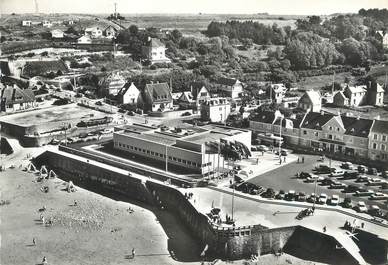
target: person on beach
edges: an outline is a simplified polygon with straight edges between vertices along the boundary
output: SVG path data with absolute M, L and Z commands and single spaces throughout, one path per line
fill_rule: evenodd
M 135 253 L 136 255 L 135 251 L 135 248 L 132 248 L 132 259 L 135 258 Z

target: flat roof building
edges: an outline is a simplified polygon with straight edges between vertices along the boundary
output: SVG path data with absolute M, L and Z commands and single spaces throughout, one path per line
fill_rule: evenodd
M 198 174 L 205 176 L 215 172 L 224 162 L 222 156 L 218 156 L 218 146 L 221 140 L 226 141 L 233 142 L 237 141 L 244 144 L 250 149 L 251 145 L 251 131 L 232 128 L 222 126 L 210 125 L 199 127 L 190 126 L 177 128 L 163 127 L 159 128 L 151 126 L 136 124 L 116 128 L 113 136 L 114 148 L 120 150 L 136 155 L 148 158 L 155 161 L 161 161 L 166 163 L 166 170 L 172 165 L 175 167 L 183 168 L 194 174 Z

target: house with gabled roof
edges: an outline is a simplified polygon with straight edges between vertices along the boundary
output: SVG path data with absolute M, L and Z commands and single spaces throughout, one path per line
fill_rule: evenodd
M 62 30 L 58 29 L 55 29 L 51 31 L 51 37 L 55 39 L 60 39 L 64 37 L 64 32 Z
M 165 56 L 166 47 L 165 44 L 160 41 L 159 39 L 153 38 L 149 38 L 145 45 L 143 46 L 142 47 L 142 55 L 144 59 L 148 60 L 151 64 L 158 63 L 171 63 L 171 60 Z
M 376 159 L 369 156 L 369 145 L 371 129 L 374 121 L 369 119 L 364 119 L 357 117 L 342 116 L 329 113 L 325 113 L 307 112 L 303 117 L 294 115 L 293 117 L 279 119 L 279 115 L 275 115 L 275 112 L 258 112 L 250 118 L 250 127 L 253 131 L 260 132 L 270 132 L 278 136 L 281 129 L 283 139 L 286 145 L 326 152 L 349 158 L 367 158 Z M 281 128 L 279 122 L 282 121 Z M 377 139 L 383 139 L 382 137 Z
M 224 95 L 233 99 L 236 99 L 240 97 L 240 96 L 243 92 L 243 84 L 238 79 L 225 77 L 220 77 L 220 78 L 216 80 L 216 82 L 218 86 L 218 88 Z
M 118 72 L 113 72 L 109 74 L 102 78 L 99 82 L 100 95 L 105 96 L 116 96 L 126 83 L 125 79 L 120 72 L 116 71 Z
M 307 111 L 308 110 L 312 112 L 321 112 L 322 102 L 321 96 L 319 92 L 314 90 L 308 90 L 310 91 L 306 91 L 299 100 L 297 104 L 298 107 L 302 109 Z
M 84 33 L 85 36 L 89 36 L 91 38 L 97 38 L 102 37 L 103 33 L 101 29 L 98 27 L 88 27 L 90 28 L 85 28 Z
M 384 30 L 378 30 L 380 31 L 376 31 L 375 37 L 379 40 L 384 48 L 388 48 L 388 32 L 382 31 Z
M 140 94 L 140 92 L 134 84 L 133 82 L 129 83 L 128 81 L 120 90 L 117 95 L 118 99 L 118 102 L 121 104 L 125 104 L 136 105 L 138 102 Z
M 107 38 L 111 39 L 115 37 L 117 34 L 117 29 L 110 25 L 103 30 L 103 35 Z
M 35 96 L 31 89 L 21 89 L 16 84 L 12 86 L 3 86 L 0 90 L 0 112 L 11 112 L 16 111 L 23 110 L 36 107 Z
M 198 110 L 200 110 L 203 103 L 204 103 L 211 98 L 211 96 L 208 90 L 204 85 L 203 83 L 199 82 L 192 82 L 190 86 L 190 91 L 188 91 L 182 92 L 178 100 L 179 105 L 184 108 Z
M 161 112 L 171 110 L 173 109 L 173 101 L 171 91 L 169 85 L 166 83 L 152 83 L 146 85 L 144 91 L 143 95 L 143 99 L 145 106 L 145 110 L 156 112 L 156 111 Z
M 369 135 L 369 156 L 371 159 L 383 161 L 388 162 L 388 121 L 378 120 L 374 120 Z
M 365 85 L 359 86 L 349 86 L 349 85 L 345 88 L 344 93 L 344 94 L 349 100 L 349 105 L 352 106 L 359 106 L 365 102 L 366 101 L 366 97 L 365 97 L 367 90 Z
M 342 91 L 336 91 L 333 97 L 333 104 L 337 106 L 348 106 L 349 104 L 349 100 Z

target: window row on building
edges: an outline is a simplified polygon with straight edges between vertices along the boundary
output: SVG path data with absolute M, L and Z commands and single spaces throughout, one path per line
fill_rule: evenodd
M 114 142 L 115 147 L 118 147 L 124 149 L 130 150 L 148 155 L 149 156 L 153 156 L 158 159 L 166 159 L 166 154 L 164 154 L 149 150 L 138 147 L 125 144 L 118 142 Z M 203 164 L 198 163 L 173 156 L 168 156 L 168 160 L 185 165 L 187 165 L 193 167 L 201 168 L 206 167 L 211 165 L 212 163 L 210 162 Z

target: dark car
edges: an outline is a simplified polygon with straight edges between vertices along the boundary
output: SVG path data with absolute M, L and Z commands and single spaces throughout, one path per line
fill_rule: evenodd
M 284 199 L 285 197 L 285 191 L 284 190 L 280 190 L 278 194 L 276 194 L 275 198 L 278 199 Z
M 334 168 L 330 168 L 329 166 L 325 165 L 319 165 L 319 166 L 315 168 L 315 172 L 318 174 L 328 174 L 334 171 L 336 169 Z
M 343 207 L 346 208 L 351 208 L 353 207 L 351 198 L 345 198 L 342 204 Z
M 322 186 L 330 186 L 333 182 L 333 180 L 328 178 L 325 178 L 321 183 Z
M 344 189 L 348 186 L 346 184 L 335 181 L 330 185 L 330 189 Z
M 96 105 L 101 106 L 103 105 L 101 101 L 99 101 L 95 102 Z
M 274 198 L 276 194 L 274 190 L 272 188 L 268 188 L 265 192 L 260 195 L 264 198 Z
M 296 194 L 294 190 L 290 190 L 285 196 L 285 200 L 291 201 L 295 200 L 296 196 Z
M 350 185 L 346 187 L 343 192 L 346 193 L 354 193 L 360 189 L 356 186 L 354 185 Z
M 180 115 L 182 116 L 191 116 L 191 113 L 189 112 L 185 112 Z
M 373 205 L 368 209 L 368 213 L 373 216 L 376 217 L 383 217 L 383 213 L 379 207 L 375 205 Z
M 343 179 L 347 180 L 352 179 L 357 179 L 359 175 L 359 172 L 357 171 L 346 171 L 343 176 Z
M 362 165 L 359 165 L 357 168 L 358 172 L 361 173 L 365 173 L 367 171 L 367 167 Z
M 368 169 L 367 174 L 372 175 L 377 175 L 378 172 L 376 168 L 370 167 L 368 167 Z
M 298 176 L 298 178 L 304 179 L 312 176 L 312 174 L 307 172 L 300 172 Z
M 299 192 L 296 197 L 296 200 L 302 202 L 306 201 L 307 197 L 306 199 L 306 194 L 302 192 Z

